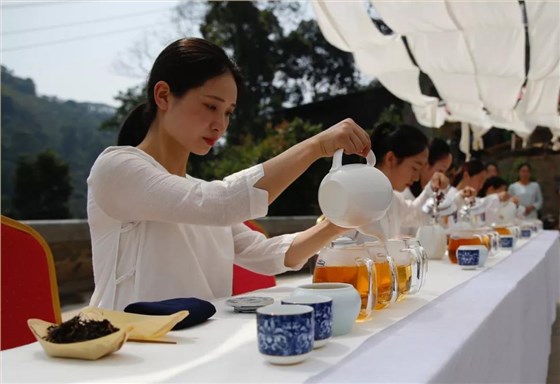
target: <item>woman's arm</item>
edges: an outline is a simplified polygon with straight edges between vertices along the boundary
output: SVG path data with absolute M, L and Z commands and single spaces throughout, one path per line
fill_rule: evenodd
M 270 275 L 278 274 L 288 270 L 301 268 L 308 259 L 314 255 L 331 240 L 348 231 L 348 229 L 338 227 L 325 220 L 302 232 L 277 236 L 268 239 L 261 233 L 250 229 L 243 224 L 237 224 L 232 227 L 235 249 L 235 263 L 254 272 Z
M 535 200 L 533 204 L 534 209 L 536 210 L 540 210 L 542 207 L 543 203 L 543 199 L 541 191 L 540 186 L 539 184 L 535 182 L 534 184 L 535 186 Z
M 329 220 L 325 220 L 320 223 L 302 232 L 298 233 L 291 245 L 287 250 L 284 263 L 287 268 L 292 268 L 301 264 L 314 255 L 322 248 L 332 240 L 344 233 L 348 232 L 349 228 L 342 228 L 332 224 Z
M 268 208 L 266 191 L 251 187 L 263 176 L 262 164 L 227 177 L 222 181 L 209 182 L 172 175 L 140 150 L 132 148 L 119 148 L 106 152 L 97 159 L 88 178 L 88 189 L 95 202 L 106 215 L 123 222 L 143 220 L 225 226 L 242 222 L 248 219 L 265 216 Z
M 268 203 L 271 203 L 314 162 L 320 158 L 332 156 L 336 150 L 342 149 L 349 154 L 359 154 L 366 157 L 371 147 L 371 140 L 365 131 L 350 119 L 345 119 L 326 130 L 302 142 L 295 145 L 273 158 L 263 163 L 264 176 L 253 186 L 268 191 Z

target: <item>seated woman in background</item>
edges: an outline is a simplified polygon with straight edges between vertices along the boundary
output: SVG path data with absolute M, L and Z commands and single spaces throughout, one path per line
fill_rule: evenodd
M 505 210 L 511 211 L 516 217 L 523 213 L 524 213 L 525 208 L 519 205 L 519 199 L 515 196 L 509 196 L 506 191 L 507 187 L 507 182 L 500 177 L 496 176 L 488 177 L 479 193 L 479 196 L 484 197 L 488 197 L 494 195 L 505 197 L 502 199 L 489 198 L 486 203 L 485 220 L 488 223 L 494 223 L 505 220 L 505 216 L 500 211 Z M 509 197 L 509 201 L 506 201 L 507 197 Z M 508 204 L 511 206 L 506 207 Z
M 482 189 L 487 179 L 487 172 L 482 162 L 475 159 L 464 163 L 461 171 L 456 176 L 453 181 L 453 185 L 447 192 L 447 196 L 454 201 L 458 208 L 462 206 L 466 203 L 466 199 L 474 199 Z M 509 194 L 503 190 L 493 194 L 489 194 L 485 197 L 480 198 L 479 203 L 483 205 L 486 210 L 493 206 L 499 205 L 500 202 L 505 202 L 509 200 Z M 486 218 L 487 223 L 489 218 Z
M 482 188 L 487 178 L 487 172 L 482 162 L 476 159 L 473 159 L 463 164 L 453 179 L 451 187 L 446 192 L 446 196 L 459 208 L 463 206 L 467 200 L 464 199 L 474 199 Z M 496 198 L 504 200 L 508 198 L 503 194 L 499 194 L 491 199 Z
M 415 181 L 411 186 L 406 188 L 402 193 L 403 197 L 407 200 L 413 200 L 420 195 L 423 190 L 430 181 L 434 173 L 438 172 L 445 174 L 451 166 L 453 159 L 450 147 L 444 140 L 435 137 L 431 142 L 429 148 L 428 163 L 420 172 L 419 180 Z
M 427 138 L 421 131 L 412 126 L 393 126 L 389 124 L 382 124 L 375 129 L 371 135 L 372 148 L 377 160 L 376 167 L 387 176 L 391 183 L 394 191 L 393 200 L 386 215 L 381 220 L 361 229 L 366 235 L 360 234 L 357 238 L 359 242 L 373 240 L 371 237 L 386 239 L 402 235 L 404 227 L 417 227 L 424 223 L 426 215 L 421 209 L 426 200 L 433 195 L 434 191 L 447 188 L 449 181 L 446 176 L 436 171 L 419 196 L 413 201 L 407 201 L 400 193 L 420 178 L 420 173 L 427 163 L 429 155 Z
M 462 198 L 474 196 L 479 192 L 487 178 L 487 173 L 483 163 L 479 160 L 473 159 L 463 164 L 453 179 L 452 186 L 447 193 L 447 196 L 451 199 L 455 201 L 458 206 L 462 206 Z M 461 195 L 459 191 L 465 191 Z
M 525 207 L 524 217 L 527 218 L 534 219 L 538 218 L 538 212 L 541 208 L 543 203 L 543 199 L 540 186 L 537 182 L 531 181 L 531 173 L 532 169 L 530 163 L 523 163 L 517 168 L 518 176 L 518 181 L 510 185 L 508 189 L 508 193 L 519 198 L 519 203 Z
M 276 157 L 218 181 L 206 182 L 186 174 L 190 154 L 206 155 L 227 130 L 230 117 L 235 110 L 241 79 L 237 68 L 221 48 L 205 40 L 193 38 L 177 40 L 164 49 L 155 61 L 147 83 L 147 101 L 133 110 L 122 126 L 117 146 L 107 148 L 95 161 L 88 179 L 88 221 L 91 233 L 95 284 L 91 305 L 120 310 L 135 301 L 154 301 L 180 297 L 195 297 L 208 300 L 231 295 L 233 263 L 257 272 L 272 275 L 291 269 L 298 269 L 325 244 L 346 231 L 326 220 L 303 232 L 269 238 L 243 224 L 247 220 L 265 216 L 270 203 L 317 159 L 332 155 L 341 147 L 347 153 L 367 155 L 371 144 L 367 133 L 352 121 L 347 119 L 289 149 Z
M 496 176 L 491 176 L 487 178 L 479 192 L 479 196 L 484 197 L 496 193 L 505 192 L 507 189 L 507 182 L 503 178 Z

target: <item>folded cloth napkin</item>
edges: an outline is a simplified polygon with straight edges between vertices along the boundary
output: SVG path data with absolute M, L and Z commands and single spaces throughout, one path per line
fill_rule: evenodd
M 138 302 L 132 303 L 125 307 L 124 312 L 151 315 L 169 315 L 182 310 L 188 310 L 190 315 L 175 325 L 171 330 L 179 330 L 199 324 L 205 321 L 216 313 L 216 308 L 210 302 L 196 298 L 175 298 L 166 300 L 150 302 Z

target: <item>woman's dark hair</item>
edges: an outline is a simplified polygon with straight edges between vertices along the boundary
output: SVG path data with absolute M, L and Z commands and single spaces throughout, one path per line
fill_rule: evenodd
M 453 186 L 457 186 L 461 181 L 465 172 L 470 176 L 474 176 L 486 170 L 483 163 L 480 160 L 474 159 L 464 163 L 455 176 L 452 183 Z
M 429 148 L 429 152 L 428 163 L 431 167 L 433 165 L 438 161 L 448 157 L 451 153 L 451 149 L 445 140 L 438 138 L 434 138 L 431 142 Z
M 493 176 L 486 179 L 486 180 L 478 194 L 479 197 L 484 197 L 488 194 L 487 193 L 488 190 L 491 186 L 494 190 L 503 186 L 507 186 L 507 182 L 502 178 L 498 176 Z
M 187 91 L 201 86 L 207 81 L 228 72 L 232 74 L 237 85 L 238 93 L 242 85 L 242 79 L 239 70 L 235 64 L 220 47 L 206 40 L 198 38 L 183 38 L 172 43 L 163 50 L 155 60 L 148 79 L 146 90 L 146 101 L 132 110 L 121 126 L 118 138 L 118 145 L 124 145 L 137 146 L 145 137 L 151 124 L 155 118 L 157 109 L 153 92 L 155 84 L 160 81 L 164 81 L 170 86 L 170 92 L 176 97 L 181 98 Z
M 487 162 L 485 166 L 485 168 L 487 171 L 490 166 L 494 166 L 496 169 L 497 170 L 499 169 L 497 164 L 494 162 Z
M 428 148 L 428 139 L 420 130 L 412 126 L 406 125 L 395 126 L 388 123 L 383 123 L 376 127 L 370 136 L 373 151 L 376 157 L 378 166 L 382 164 L 385 155 L 391 150 L 400 162 L 405 158 L 417 155 Z
M 447 142 L 442 139 L 438 138 L 435 138 L 430 142 L 429 149 L 428 165 L 432 166 L 438 161 L 447 157 L 451 154 L 451 149 Z M 409 188 L 411 192 L 415 197 L 419 196 L 423 189 L 420 180 L 416 180 Z
M 532 167 L 531 167 L 530 163 L 524 162 L 525 163 L 521 163 L 517 168 L 517 172 L 518 172 L 522 169 L 520 168 L 526 167 L 530 170 L 528 171 L 532 171 Z
M 532 168 L 530 164 L 531 163 L 525 162 L 523 163 L 522 163 L 517 167 L 517 171 L 518 177 L 517 175 L 517 180 L 519 180 L 519 171 L 522 169 L 520 168 L 527 167 L 529 170 L 529 172 L 532 172 Z

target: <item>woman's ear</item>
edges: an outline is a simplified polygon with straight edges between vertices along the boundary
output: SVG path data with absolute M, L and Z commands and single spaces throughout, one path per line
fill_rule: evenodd
M 397 165 L 398 161 L 398 160 L 394 152 L 392 151 L 388 151 L 385 155 L 383 159 L 383 164 L 385 164 L 389 167 L 393 167 Z
M 168 84 L 164 81 L 158 81 L 155 85 L 153 90 L 155 103 L 160 110 L 166 111 L 169 107 L 170 89 Z

